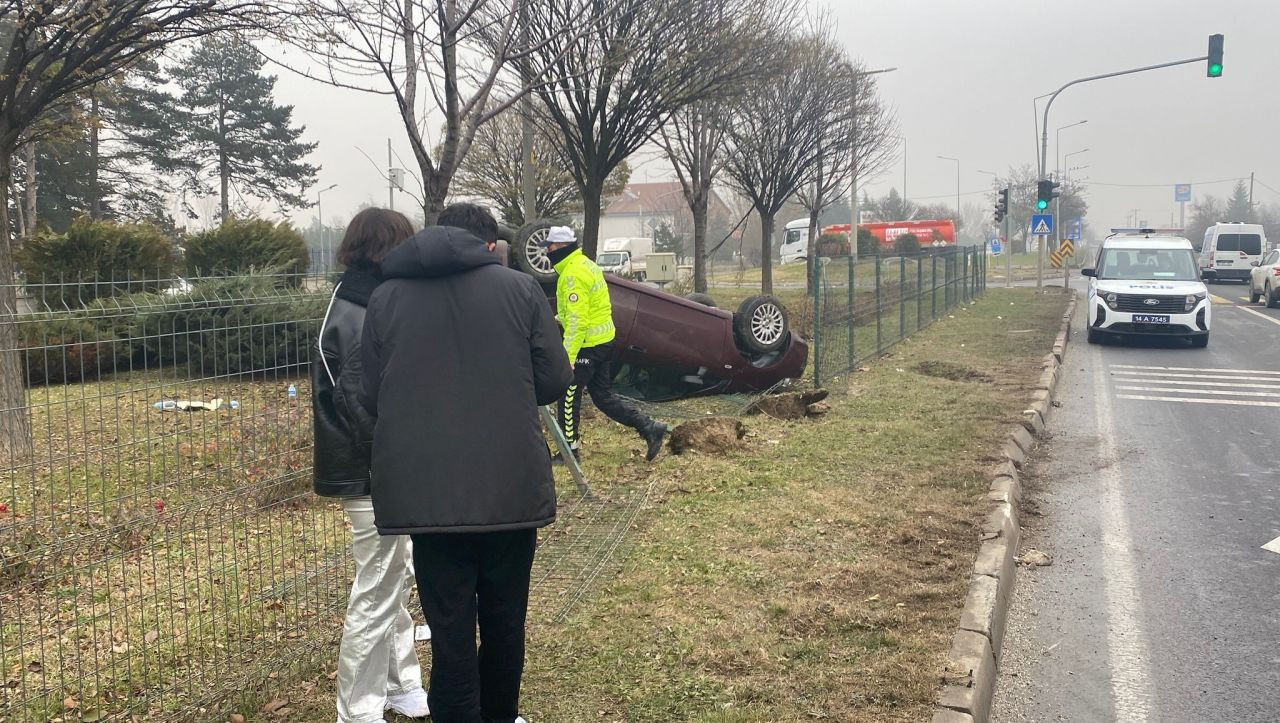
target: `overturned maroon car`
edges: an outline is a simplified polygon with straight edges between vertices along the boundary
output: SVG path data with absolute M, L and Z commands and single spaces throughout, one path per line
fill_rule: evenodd
M 809 346 L 790 326 L 786 308 L 773 296 L 755 296 L 744 300 L 735 313 L 716 308 L 712 299 L 704 294 L 692 294 L 685 298 L 665 292 L 654 286 L 607 275 L 616 329 L 615 341 L 618 383 L 637 396 L 654 399 L 721 393 L 765 391 L 804 374 Z M 545 221 L 530 224 L 511 234 L 511 265 L 533 276 L 544 286 L 554 307 L 555 274 L 538 238 L 551 224 Z

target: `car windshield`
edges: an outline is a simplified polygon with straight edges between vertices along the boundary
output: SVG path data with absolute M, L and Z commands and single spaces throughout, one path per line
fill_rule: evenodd
M 599 266 L 617 266 L 622 265 L 625 259 L 625 254 L 618 252 L 601 253 L 596 260 Z
M 1163 280 L 1194 281 L 1198 279 L 1195 259 L 1190 249 L 1123 249 L 1111 248 L 1104 251 L 1097 275 L 1099 279 L 1130 280 Z
M 791 244 L 807 240 L 807 229 L 801 228 L 799 229 L 786 229 L 784 237 L 784 243 Z
M 1262 254 L 1262 244 L 1260 234 L 1219 234 L 1216 249 L 1220 252 L 1230 252 L 1239 251 L 1252 256 Z

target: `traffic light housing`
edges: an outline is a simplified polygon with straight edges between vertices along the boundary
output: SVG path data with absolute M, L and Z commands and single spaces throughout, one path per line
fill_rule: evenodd
M 1207 63 L 1207 76 L 1211 78 L 1221 77 L 1223 73 L 1223 52 L 1224 36 L 1221 34 L 1214 34 L 1209 36 L 1209 45 Z
M 998 191 L 997 201 L 995 205 L 995 210 L 994 217 L 996 224 L 1000 224 L 1004 219 L 1008 212 L 1009 189 L 1005 188 Z
M 1037 195 L 1036 208 L 1040 211 L 1045 211 L 1049 206 L 1053 199 L 1060 197 L 1061 193 L 1060 187 L 1060 183 L 1048 179 L 1037 182 Z

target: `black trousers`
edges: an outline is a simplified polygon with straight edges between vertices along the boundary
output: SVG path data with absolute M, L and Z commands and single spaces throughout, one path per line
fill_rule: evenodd
M 531 571 L 537 532 L 531 529 L 505 532 L 413 535 L 413 556 L 419 594 L 428 625 L 432 631 L 432 654 L 428 698 L 434 723 L 512 723 L 519 714 L 519 694 L 524 662 L 525 626 Z M 477 623 L 479 628 L 479 647 L 476 638 Z
M 614 348 L 612 343 L 580 349 L 574 368 L 574 383 L 559 404 L 559 413 L 561 428 L 571 445 L 576 448 L 581 439 L 580 420 L 583 393 L 589 394 L 596 407 L 613 421 L 640 431 L 652 424 L 652 419 L 613 393 L 611 386 L 613 373 L 612 366 Z

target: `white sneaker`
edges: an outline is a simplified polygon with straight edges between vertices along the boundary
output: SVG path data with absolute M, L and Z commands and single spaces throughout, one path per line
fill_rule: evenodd
M 423 718 L 429 716 L 428 695 L 424 689 L 420 688 L 410 692 L 393 696 L 388 696 L 385 707 L 401 715 L 413 718 Z

